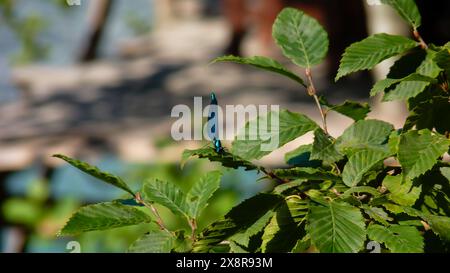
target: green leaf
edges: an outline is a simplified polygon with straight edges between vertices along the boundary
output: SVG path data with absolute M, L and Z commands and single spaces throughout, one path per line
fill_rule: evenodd
M 232 209 L 222 218 L 214 222 L 204 229 L 198 237 L 197 241 L 194 244 L 193 252 L 208 252 L 210 248 L 229 238 L 230 237 L 239 232 L 247 229 L 255 223 L 269 211 L 273 209 L 284 199 L 278 195 L 261 193 L 253 197 L 244 201 Z
M 448 78 L 449 76 L 450 78 L 450 48 L 448 47 L 443 47 L 443 49 L 438 52 L 434 57 L 434 61 L 438 66 L 444 70 Z
M 364 175 L 370 170 L 378 163 L 383 160 L 391 154 L 388 151 L 380 149 L 366 149 L 356 152 L 350 156 L 349 160 L 345 166 L 342 173 L 342 177 L 343 181 L 347 186 L 352 187 L 357 185 L 362 179 Z
M 311 245 L 311 240 L 309 234 L 306 234 L 302 239 L 298 240 L 295 246 L 294 247 L 291 252 L 294 253 L 302 253 L 309 249 Z
M 317 168 L 299 167 L 284 169 L 274 169 L 273 172 L 277 177 L 288 179 L 299 179 L 318 180 L 322 180 L 341 181 L 341 178 L 331 172 L 325 171 Z
M 245 230 L 241 232 L 237 233 L 230 237 L 230 241 L 231 240 L 245 247 L 248 247 L 251 239 L 262 231 L 266 226 L 271 219 L 274 214 L 274 211 L 270 210 L 269 211 L 256 221 L 255 223 Z
M 274 150 L 318 127 L 316 123 L 306 116 L 302 114 L 291 112 L 287 110 L 282 110 L 279 112 L 272 111 L 266 115 L 260 116 L 256 119 L 248 122 L 243 130 L 241 130 L 232 144 L 232 153 L 247 160 L 258 159 L 270 153 Z M 272 120 L 276 122 L 278 119 L 278 124 L 272 124 Z M 267 128 L 267 130 L 262 130 L 262 128 Z
M 443 239 L 447 241 L 450 241 L 450 217 L 440 216 L 428 214 L 422 214 L 421 216 L 430 226 L 433 231 Z
M 304 167 L 305 167 L 309 166 L 312 162 L 310 161 L 310 157 L 312 149 L 313 144 L 309 144 L 305 145 L 302 145 L 295 149 L 285 154 L 284 158 L 286 163 L 290 165 L 300 165 Z
M 404 181 L 402 175 L 398 175 L 394 176 L 386 176 L 382 182 L 383 186 L 387 188 L 389 192 L 387 198 L 400 205 L 407 206 L 412 206 L 416 201 L 419 197 L 421 192 L 421 186 L 418 187 L 413 185 L 412 181 L 409 178 Z
M 330 201 L 331 202 L 311 203 L 310 206 L 310 211 L 308 215 L 309 227 L 309 231 L 313 244 L 318 248 L 320 252 L 343 252 L 347 253 L 352 252 L 357 252 L 362 249 L 366 236 L 364 220 L 360 210 L 344 202 Z
M 347 48 L 346 49 L 341 60 L 338 72 L 335 81 L 339 80 L 341 77 L 360 70 L 371 69 L 380 62 L 388 58 L 404 52 L 417 46 L 418 44 L 414 41 L 403 36 L 391 35 L 383 33 L 373 35 L 359 42 L 354 43 Z
M 223 62 L 232 62 L 236 63 L 250 65 L 262 69 L 280 74 L 285 76 L 299 83 L 304 86 L 306 86 L 303 80 L 293 72 L 289 70 L 277 61 L 270 58 L 261 56 L 245 57 L 240 57 L 229 55 L 230 56 L 225 56 L 214 59 L 212 63 Z
M 387 222 L 394 220 L 390 217 L 388 215 L 382 208 L 369 206 L 364 204 L 362 207 L 364 210 L 364 211 L 369 217 L 382 224 L 385 226 L 389 226 L 390 224 Z
M 422 92 L 417 96 L 408 100 L 408 107 L 411 113 L 405 122 L 402 130 L 409 130 L 415 126 L 417 130 L 424 129 L 435 130 L 443 135 L 450 130 L 450 119 L 442 118 L 443 117 L 450 116 L 449 95 L 439 87 L 435 86 L 431 86 L 426 92 Z
M 186 201 L 186 196 L 175 184 L 163 181 L 157 180 L 149 180 L 144 183 L 142 190 L 142 198 L 146 201 L 151 202 L 155 202 L 164 206 L 170 209 L 174 214 L 188 218 L 190 214 L 190 209 L 189 205 Z
M 129 247 L 128 252 L 133 253 L 170 253 L 172 249 L 174 242 L 174 237 L 166 231 L 152 231 L 152 232 L 143 236 L 136 241 Z
M 417 29 L 421 24 L 421 16 L 420 14 L 417 6 L 413 0 L 381 0 L 382 3 L 385 4 L 389 5 L 395 9 L 401 17 L 405 20 L 415 29 Z
M 208 201 L 212 196 L 215 191 L 219 188 L 220 184 L 221 177 L 222 173 L 218 171 L 214 171 L 208 173 L 202 177 L 200 179 L 197 183 L 196 182 L 187 194 L 187 199 L 190 207 L 189 214 L 191 218 L 198 218 L 202 210 L 208 205 Z
M 56 154 L 52 156 L 62 159 L 70 164 L 75 167 L 84 172 L 109 184 L 119 188 L 129 193 L 134 197 L 134 193 L 123 180 L 119 177 L 100 170 L 96 167 L 83 162 L 60 154 Z
M 308 180 L 306 179 L 302 178 L 304 179 L 297 179 L 293 181 L 281 184 L 275 187 L 272 192 L 275 194 L 281 194 L 286 191 L 293 188 L 298 187 Z
M 436 54 L 434 51 L 428 50 L 426 54 L 425 58 L 417 68 L 415 74 L 419 74 L 425 77 L 419 78 L 416 76 L 411 76 L 410 80 L 401 82 L 388 92 L 386 92 L 383 98 L 383 101 L 402 100 L 414 97 L 423 92 L 430 83 L 435 83 L 438 81 L 434 79 L 440 74 L 442 69 L 435 63 L 433 59 Z M 416 77 L 416 79 L 413 78 Z
M 436 83 L 437 81 L 436 79 L 416 73 L 413 73 L 409 75 L 400 79 L 388 78 L 378 81 L 373 87 L 370 92 L 370 96 L 374 96 L 380 92 L 384 91 L 394 85 L 400 83 L 404 83 L 403 85 L 406 86 L 411 85 L 411 83 L 407 84 L 405 83 L 407 82 L 419 83 L 424 85 L 424 88 L 430 84 L 431 83 Z M 389 92 L 399 92 L 394 90 L 398 89 L 403 87 L 396 86 L 398 87 L 393 90 Z M 409 96 L 405 96 L 406 99 Z M 413 95 L 414 96 L 418 94 Z
M 292 250 L 298 240 L 305 235 L 304 232 L 299 226 L 304 220 L 308 212 L 309 202 L 298 197 L 293 197 L 288 199 L 277 207 L 275 213 L 266 227 L 262 236 L 262 240 L 261 251 L 264 253 L 277 252 L 275 253 L 288 252 Z
M 350 196 L 351 194 L 356 193 L 368 193 L 372 195 L 374 197 L 379 197 L 381 193 L 376 189 L 370 186 L 358 186 L 356 187 L 352 187 L 342 193 L 341 198 L 346 198 Z
M 327 54 L 329 42 L 327 33 L 317 20 L 307 15 L 303 12 L 297 9 L 291 8 L 284 8 L 278 15 L 273 25 L 273 30 L 272 34 L 276 42 L 282 50 L 283 54 L 299 66 L 308 68 L 321 62 Z
M 143 223 L 147 223 L 151 221 L 150 217 L 142 211 L 131 206 L 122 205 L 118 203 L 112 203 L 108 202 L 85 206 L 76 211 L 72 216 L 60 232 L 60 235 L 74 235 L 85 232 L 97 230 L 103 230 L 126 226 L 135 225 Z
M 441 174 L 448 180 L 450 181 L 450 167 L 441 167 L 440 170 Z
M 364 119 L 370 111 L 370 106 L 366 103 L 360 103 L 346 100 L 344 103 L 337 105 L 333 105 L 328 102 L 324 97 L 320 97 L 319 99 L 321 104 L 327 107 L 329 110 L 337 112 L 350 118 L 356 121 Z
M 379 146 L 386 142 L 393 128 L 391 124 L 381 121 L 377 120 L 360 120 L 349 127 L 345 130 L 341 136 L 337 139 L 336 144 L 338 150 L 346 155 L 350 155 L 359 150 L 364 149 L 378 149 L 383 147 Z
M 211 146 L 205 147 L 193 150 L 189 150 L 187 149 L 183 151 L 181 162 L 182 167 L 189 158 L 193 156 L 197 156 L 200 158 L 206 158 L 214 162 L 220 162 L 224 167 L 238 169 L 236 168 L 242 167 L 246 170 L 254 170 L 259 169 L 259 167 L 246 160 L 245 160 L 240 157 L 226 151 L 220 152 L 222 153 L 217 153 Z
M 409 226 L 397 225 L 393 225 L 386 227 L 376 224 L 372 224 L 368 226 L 367 232 L 369 239 L 385 244 L 386 247 L 394 253 L 422 253 L 424 245 L 423 238 L 420 233 L 415 227 Z
M 324 132 L 320 127 L 314 131 L 314 140 L 312 149 L 310 159 L 322 160 L 324 164 L 328 164 L 329 165 L 342 159 L 344 157 L 337 150 L 335 144 L 335 140 L 334 140 L 326 134 Z
M 418 131 L 409 131 L 403 134 L 402 134 L 399 145 L 398 159 L 402 167 L 405 178 L 412 179 L 421 175 L 432 168 L 436 163 L 438 157 L 443 155 L 447 151 L 450 144 L 450 141 L 443 136 L 432 132 L 427 129 L 425 129 Z

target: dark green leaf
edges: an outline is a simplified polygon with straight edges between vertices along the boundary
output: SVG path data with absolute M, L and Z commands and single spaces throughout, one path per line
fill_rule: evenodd
M 314 131 L 314 141 L 311 153 L 310 159 L 322 160 L 324 164 L 328 164 L 329 165 L 342 159 L 343 155 L 338 152 L 335 145 L 335 140 L 334 140 L 326 134 L 325 134 L 321 128 L 319 128 Z
M 235 207 L 222 218 L 212 223 L 202 231 L 194 245 L 194 252 L 208 252 L 210 248 L 225 240 L 235 234 L 243 230 L 246 230 L 262 217 L 269 211 L 273 209 L 284 200 L 280 195 L 266 194 L 262 193 L 244 201 Z

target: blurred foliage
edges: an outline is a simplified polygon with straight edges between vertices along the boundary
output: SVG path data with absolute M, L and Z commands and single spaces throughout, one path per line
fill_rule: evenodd
M 80 243 L 82 252 L 122 252 L 143 233 L 159 229 L 155 224 L 141 224 L 136 226 L 124 227 L 100 232 L 100 231 L 87 232 L 78 236 L 62 238 L 55 236 L 75 211 L 82 206 L 85 201 L 69 197 L 63 197 L 53 196 L 50 187 L 53 178 L 47 179 L 37 178 L 26 186 L 25 193 L 21 196 L 13 196 L 3 202 L 1 208 L 5 221 L 8 225 L 22 227 L 26 232 L 27 239 L 24 251 L 29 252 L 70 252 L 66 247 L 67 242 L 75 240 Z M 139 188 L 143 181 L 153 178 L 161 179 L 175 183 L 184 190 L 189 189 L 198 178 L 206 172 L 210 170 L 219 168 L 218 164 L 212 164 L 204 160 L 195 160 L 190 162 L 181 170 L 178 164 L 173 163 L 135 164 L 127 165 L 122 176 L 131 182 L 132 187 Z M 252 194 L 235 181 L 242 181 L 241 172 L 237 171 L 226 171 L 226 180 L 220 190 L 216 192 L 198 222 L 199 228 L 204 228 L 216 219 L 221 217 L 233 206 L 246 196 L 244 194 Z M 173 230 L 188 229 L 187 224 L 163 206 L 156 206 L 168 227 Z M 117 196 L 121 198 L 125 196 Z

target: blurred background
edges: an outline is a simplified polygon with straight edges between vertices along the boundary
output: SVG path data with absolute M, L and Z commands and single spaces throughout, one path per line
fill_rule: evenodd
M 401 102 L 380 103 L 378 98 L 369 100 L 369 90 L 374 81 L 384 76 L 393 60 L 388 60 L 379 65 L 372 74 L 362 72 L 333 83 L 340 56 L 347 45 L 371 34 L 381 32 L 409 35 L 409 29 L 390 7 L 370 6 L 363 0 L 131 0 L 0 0 L 0 252 L 68 252 L 67 243 L 74 240 L 80 242 L 82 252 L 123 252 L 131 242 L 153 227 L 146 225 L 116 229 L 105 232 L 92 232 L 72 238 L 55 236 L 78 206 L 122 197 L 122 193 L 51 157 L 54 153 L 61 153 L 87 161 L 122 177 L 137 190 L 145 179 L 156 178 L 176 183 L 186 190 L 206 171 L 222 167 L 203 160 L 191 160 L 181 171 L 179 163 L 183 149 L 197 147 L 206 144 L 192 141 L 174 142 L 169 133 L 174 119 L 170 117 L 171 108 L 179 103 L 193 106 L 193 96 L 204 96 L 204 103 L 208 102 L 207 96 L 213 90 L 218 94 L 219 104 L 273 104 L 306 114 L 319 121 L 320 117 L 304 90 L 292 82 L 276 75 L 233 64 L 207 65 L 213 58 L 226 54 L 249 56 L 264 55 L 274 58 L 301 74 L 301 70 L 286 61 L 271 40 L 271 26 L 277 13 L 285 6 L 298 7 L 319 20 L 330 34 L 330 49 L 327 60 L 313 71 L 318 91 L 333 103 L 340 103 L 347 99 L 370 102 L 374 110 L 369 117 L 383 119 L 401 128 L 406 116 L 405 107 Z M 267 181 L 255 182 L 261 174 L 240 170 L 224 170 L 221 187 L 200 219 L 200 228 L 219 218 L 240 201 L 272 186 Z M 423 19 L 421 33 L 426 41 L 440 45 L 450 40 L 450 0 L 418 0 Z M 270 167 L 284 167 L 283 154 L 313 140 L 312 135 L 307 134 L 262 159 L 260 163 Z M 352 122 L 348 118 L 331 113 L 328 120 L 330 133 L 337 136 Z M 167 210 L 160 208 L 170 229 L 188 228 Z

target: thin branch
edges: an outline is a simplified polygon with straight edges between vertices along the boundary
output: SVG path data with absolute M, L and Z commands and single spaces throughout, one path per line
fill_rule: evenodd
M 326 113 L 320 104 L 318 96 L 316 94 L 316 89 L 314 85 L 310 68 L 307 68 L 305 73 L 307 77 L 308 81 L 308 85 L 307 89 L 308 95 L 312 96 L 314 99 L 317 107 L 320 113 L 322 121 L 323 127 L 324 132 L 328 135 L 328 132 L 326 120 Z
M 194 243 L 195 241 L 195 233 L 197 228 L 197 224 L 196 219 L 191 219 L 188 221 L 191 228 L 191 238 Z
M 142 199 L 139 192 L 137 192 L 135 196 L 135 198 L 136 202 L 141 204 L 150 209 L 150 210 L 155 217 L 156 218 L 156 222 L 160 229 L 165 231 L 169 233 L 171 233 L 165 226 L 165 225 L 158 211 L 153 205 L 146 202 Z
M 428 49 L 428 45 L 427 44 L 422 38 L 420 34 L 417 29 L 414 29 L 413 32 L 413 34 L 416 40 L 419 42 L 422 49 Z

